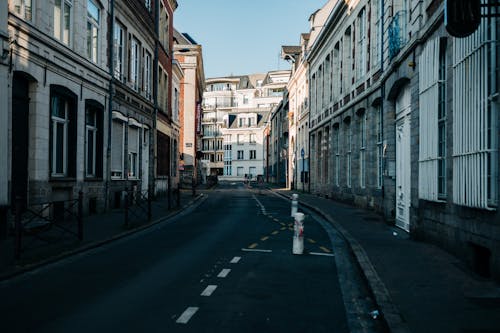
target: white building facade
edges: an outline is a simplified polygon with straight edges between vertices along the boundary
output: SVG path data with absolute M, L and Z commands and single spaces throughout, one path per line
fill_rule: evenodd
M 265 74 L 256 74 L 207 79 L 204 96 L 202 126 L 203 134 L 202 147 L 203 159 L 209 168 L 208 175 L 217 175 L 220 179 L 243 180 L 250 177 L 254 178 L 263 175 L 265 159 L 263 146 L 264 142 L 264 128 L 270 112 L 281 100 L 290 75 L 290 71 L 272 71 Z

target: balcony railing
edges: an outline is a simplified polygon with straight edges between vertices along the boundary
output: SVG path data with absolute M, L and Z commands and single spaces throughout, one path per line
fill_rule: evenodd
M 402 10 L 396 13 L 393 17 L 389 25 L 388 30 L 389 57 L 391 60 L 395 57 L 407 42 L 407 28 L 406 11 Z

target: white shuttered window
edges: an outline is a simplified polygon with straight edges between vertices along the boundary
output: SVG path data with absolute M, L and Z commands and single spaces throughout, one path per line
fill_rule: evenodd
M 438 169 L 438 97 L 439 87 L 438 83 L 439 77 L 439 37 L 427 42 L 419 59 L 421 66 L 419 76 L 419 104 L 420 108 L 419 145 L 419 198 L 434 201 L 438 201 L 438 185 L 437 181 Z
M 471 207 L 486 209 L 494 209 L 498 203 L 498 131 L 497 127 L 498 111 L 498 92 L 497 87 L 498 63 L 498 19 L 483 19 L 477 31 L 472 35 L 466 38 L 454 39 L 453 56 L 454 85 L 453 96 L 453 198 L 455 204 Z

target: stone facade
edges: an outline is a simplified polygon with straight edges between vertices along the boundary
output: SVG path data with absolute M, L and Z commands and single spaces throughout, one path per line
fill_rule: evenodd
M 156 125 L 158 62 L 155 51 L 158 26 L 154 14 L 161 9 L 169 13 L 171 28 L 173 11 L 178 4 L 174 1 L 156 1 L 146 2 L 138 0 L 127 2 L 117 0 L 108 4 L 91 0 L 61 1 L 38 0 L 27 2 L 8 1 L 8 44 L 1 43 L 10 53 L 0 67 L 7 76 L 7 100 L 8 106 L 1 110 L 7 110 L 7 132 L 8 136 L 7 173 L 9 202 L 12 207 L 18 197 L 25 206 L 49 201 L 77 199 L 79 190 L 83 192 L 85 214 L 101 212 L 107 209 L 120 206 L 124 189 L 146 190 L 154 184 L 155 170 L 153 163 L 155 154 L 154 132 Z M 167 67 L 169 80 L 171 76 L 171 59 Z M 167 39 L 167 49 L 171 48 L 171 39 Z
M 377 210 L 390 222 L 409 232 L 410 236 L 435 243 L 463 259 L 479 274 L 500 280 L 500 250 L 498 199 L 499 182 L 498 153 L 500 111 L 497 98 L 499 78 L 497 63 L 499 47 L 499 18 L 484 18 L 477 32 L 466 38 L 454 38 L 447 33 L 443 21 L 444 1 L 409 1 L 396 4 L 376 1 L 338 1 L 331 10 L 329 17 L 308 53 L 309 72 L 311 171 L 311 192 Z

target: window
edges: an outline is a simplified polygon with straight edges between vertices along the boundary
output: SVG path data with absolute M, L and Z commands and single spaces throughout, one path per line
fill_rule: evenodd
M 132 38 L 131 44 L 130 59 L 130 82 L 132 86 L 133 89 L 137 91 L 139 87 L 139 60 L 140 52 L 139 54 L 140 46 L 138 42 L 135 38 Z
M 15 0 L 13 1 L 14 7 L 14 12 L 27 21 L 32 21 L 32 0 Z
M 152 7 L 151 0 L 145 0 L 145 7 L 149 10 L 147 11 L 151 11 L 152 9 Z
M 341 69 L 340 64 L 341 66 L 340 51 L 340 44 L 338 41 L 335 45 L 333 52 L 333 71 L 338 77 L 333 80 L 333 88 L 332 95 L 334 100 L 338 100 L 340 96 L 341 91 L 340 90 L 341 86 L 340 82 L 341 78 Z
M 351 187 L 352 165 L 352 131 L 350 121 L 350 119 L 347 119 L 345 123 L 347 125 L 345 126 L 346 132 L 346 141 L 347 139 L 346 146 L 346 183 L 347 187 Z
M 87 106 L 86 110 L 85 117 L 86 128 L 85 126 L 85 155 L 86 177 L 96 177 L 96 163 L 97 129 L 97 117 L 96 110 Z
M 251 160 L 255 160 L 256 158 L 256 150 L 250 150 L 250 158 Z
M 357 29 L 356 31 L 358 35 L 357 42 L 358 40 L 357 55 L 357 72 L 356 70 L 357 76 L 358 81 L 363 78 L 366 72 L 367 58 L 367 34 L 366 13 L 366 9 L 362 8 L 358 16 L 357 21 Z
M 69 0 L 55 0 L 54 7 L 54 37 L 63 43 L 69 46 L 70 45 L 71 23 L 71 18 L 72 2 Z
M 129 126 L 128 131 L 128 178 L 138 178 L 138 159 L 139 153 L 138 155 L 140 145 L 139 144 L 139 130 L 137 127 Z
M 52 177 L 76 177 L 76 171 L 76 96 L 63 87 L 55 86 L 51 86 L 51 95 L 50 110 L 51 114 L 50 141 L 50 173 Z
M 98 38 L 100 19 L 100 10 L 95 3 L 91 0 L 87 0 L 87 56 L 92 62 L 97 63 L 98 59 Z
M 238 150 L 237 153 L 237 159 L 240 160 L 244 159 L 244 151 L 242 150 Z
M 446 198 L 446 134 L 447 136 L 446 123 L 447 119 L 446 114 L 446 46 L 446 39 L 441 39 L 439 46 L 439 59 L 438 88 L 438 198 Z
M 340 129 L 338 124 L 335 124 L 333 128 L 333 136 L 334 142 L 333 142 L 335 153 L 335 185 L 338 186 L 340 185 L 340 166 L 341 168 L 340 161 Z
M 52 111 L 51 110 L 52 118 L 52 176 L 66 176 L 67 174 L 68 131 L 69 117 L 68 119 L 69 108 L 68 101 L 58 95 L 52 97 L 52 101 L 51 105 Z
M 453 77 L 459 78 L 454 85 L 453 109 L 453 200 L 455 204 L 471 207 L 486 209 L 496 209 L 498 205 L 498 178 L 499 174 L 498 163 L 498 84 L 499 66 L 498 62 L 499 52 L 498 19 L 483 19 L 477 32 L 466 38 L 455 38 L 453 44 L 454 51 Z
M 346 31 L 344 35 L 343 42 L 343 52 L 342 67 L 341 71 L 343 72 L 342 91 L 345 92 L 349 90 L 351 86 L 352 82 L 351 77 L 352 79 L 352 45 L 351 28 L 349 27 Z
M 419 133 L 420 137 L 419 144 L 419 197 L 426 200 L 436 201 L 446 198 L 446 98 L 445 94 L 446 84 L 446 39 L 442 39 L 436 38 L 427 42 L 420 56 L 423 71 L 419 83 L 420 123 Z
M 251 179 L 256 176 L 256 167 L 249 167 L 249 178 Z
M 377 130 L 377 139 L 376 143 L 377 147 L 377 188 L 381 189 L 383 185 L 383 114 L 381 105 L 377 105 L 375 108 L 375 112 L 377 121 L 376 132 Z
M 114 33 L 114 56 L 115 60 L 114 67 L 114 73 L 115 77 L 119 80 L 123 80 L 124 68 L 124 60 L 125 62 L 124 49 L 125 46 L 124 41 L 124 29 L 119 23 L 115 22 Z
M 239 177 L 243 177 L 244 175 L 244 168 L 242 167 L 237 167 L 237 176 Z
M 359 167 L 360 174 L 359 177 L 359 186 L 364 189 L 366 185 L 366 114 L 363 110 L 359 117 L 359 132 L 360 136 Z
M 239 127 L 243 127 L 245 124 L 245 118 L 241 118 L 241 117 L 238 119 L 239 123 Z
M 172 116 L 174 121 L 178 121 L 179 119 L 179 92 L 177 88 L 174 88 L 174 92 L 173 111 L 173 116 Z
M 143 73 L 144 81 L 144 90 L 146 98 L 150 100 L 152 99 L 152 90 L 151 92 L 152 86 L 152 76 L 151 69 L 152 65 L 151 60 L 152 58 L 150 53 L 146 51 L 145 53 L 144 64 L 144 75 Z
M 124 152 L 124 133 L 125 123 L 119 119 L 113 119 L 112 124 L 112 133 L 111 156 L 111 177 L 114 179 L 124 179 L 124 174 L 123 172 L 124 168 L 124 158 L 123 160 Z
M 232 175 L 232 165 L 231 167 L 232 162 L 231 160 L 228 160 L 224 161 L 224 175 L 228 175 L 228 176 Z
M 256 144 L 256 134 L 252 133 L 250 135 L 250 143 L 252 144 Z
M 237 134 L 237 143 L 238 145 L 242 145 L 244 142 L 244 135 L 242 134 Z
M 244 105 L 248 104 L 248 96 L 244 95 L 243 98 L 243 103 Z
M 159 33 L 159 40 L 165 50 L 169 53 L 169 45 L 170 47 L 169 38 L 169 32 L 170 22 L 168 14 L 164 8 L 163 4 L 164 3 L 160 1 L 160 9 L 159 14 L 160 12 Z
M 373 42 L 369 42 L 372 44 L 372 56 L 373 54 L 372 63 L 372 67 L 381 67 L 381 51 L 380 49 L 383 42 L 382 39 L 383 34 L 382 33 L 382 18 L 381 16 L 383 12 L 382 8 L 383 4 L 383 1 L 372 1 L 373 20 L 375 23 L 375 25 Z

